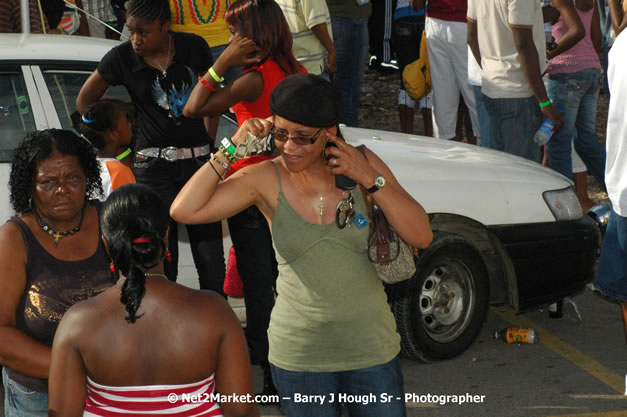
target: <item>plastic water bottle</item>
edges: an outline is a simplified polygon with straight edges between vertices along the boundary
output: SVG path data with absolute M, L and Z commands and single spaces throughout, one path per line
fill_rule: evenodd
M 519 344 L 522 343 L 526 343 L 530 344 L 537 343 L 539 338 L 537 334 L 533 328 L 517 328 L 513 327 L 511 328 L 505 328 L 499 331 L 495 331 L 494 337 L 496 340 L 500 340 L 506 343 L 512 344 L 515 343 Z
M 546 145 L 549 141 L 553 133 L 553 129 L 554 125 L 553 121 L 549 118 L 546 118 L 540 127 L 535 133 L 533 138 L 534 142 L 540 146 Z M 562 112 L 562 108 L 557 109 L 561 114 Z

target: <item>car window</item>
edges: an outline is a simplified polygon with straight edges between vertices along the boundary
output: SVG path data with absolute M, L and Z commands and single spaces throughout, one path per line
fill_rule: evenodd
M 16 70 L 15 72 L 9 71 L 4 71 L 0 72 L 0 162 L 11 161 L 13 150 L 27 133 L 35 130 L 35 122 L 28 100 L 28 96 L 23 77 L 21 71 Z
M 73 128 L 72 115 L 76 110 L 75 102 L 78 94 L 82 86 L 92 72 L 43 70 L 44 78 L 52 99 L 58 116 L 61 123 L 62 128 L 69 129 Z M 106 98 L 118 100 L 124 103 L 130 103 L 130 98 L 126 90 L 123 86 L 110 86 L 105 95 Z

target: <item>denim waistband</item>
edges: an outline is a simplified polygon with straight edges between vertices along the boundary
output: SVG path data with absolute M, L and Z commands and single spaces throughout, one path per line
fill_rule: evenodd
M 601 68 L 588 68 L 581 71 L 570 73 L 563 73 L 549 74 L 549 79 L 555 80 L 572 79 L 589 79 L 593 77 L 601 74 Z

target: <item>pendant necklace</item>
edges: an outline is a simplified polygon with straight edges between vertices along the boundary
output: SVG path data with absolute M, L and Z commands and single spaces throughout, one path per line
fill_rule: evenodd
M 168 32 L 168 50 L 166 59 L 165 64 L 165 68 L 161 66 L 159 62 L 156 59 L 155 62 L 158 66 L 164 78 L 167 76 L 167 70 L 170 59 L 170 51 L 172 35 Z
M 46 224 L 40 216 L 39 212 L 36 209 L 37 216 L 37 220 L 42 230 L 54 238 L 54 247 L 58 247 L 59 240 L 63 238 L 74 234 L 80 231 L 82 224 L 84 216 L 84 207 L 81 212 L 80 220 L 78 226 L 68 231 L 62 232 L 58 232 L 53 229 L 47 224 Z
M 319 200 L 317 205 L 315 205 L 315 208 L 319 210 L 319 215 L 321 219 L 324 215 L 324 210 L 327 206 L 325 203 L 325 199 L 324 195 L 319 195 Z M 325 192 L 329 190 L 331 187 L 331 183 L 330 183 L 325 191 Z

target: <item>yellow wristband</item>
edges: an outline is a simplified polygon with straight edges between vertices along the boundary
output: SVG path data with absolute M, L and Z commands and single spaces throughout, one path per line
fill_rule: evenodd
M 208 71 L 211 76 L 216 82 L 216 83 L 220 83 L 224 82 L 224 78 L 219 76 L 213 68 L 214 67 L 210 67 L 208 70 Z

